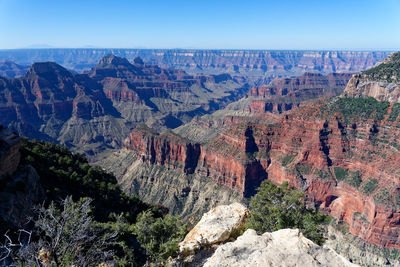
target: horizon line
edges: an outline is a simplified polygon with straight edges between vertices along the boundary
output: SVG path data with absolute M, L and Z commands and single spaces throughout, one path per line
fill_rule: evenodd
M 0 51 L 19 50 L 61 50 L 59 49 L 66 50 L 71 49 L 71 50 L 75 49 L 86 50 L 177 50 L 200 51 L 204 50 L 209 51 L 269 51 L 305 51 L 338 52 L 346 51 L 357 52 L 391 52 L 400 51 L 400 48 L 387 49 L 385 48 L 374 49 L 370 48 L 364 48 L 350 49 L 352 48 L 326 49 L 319 48 L 313 49 L 287 49 L 289 48 L 279 49 L 268 48 L 262 49 L 235 48 L 127 48 L 105 47 L 45 47 L 41 48 L 39 47 L 37 48 L 0 48 Z

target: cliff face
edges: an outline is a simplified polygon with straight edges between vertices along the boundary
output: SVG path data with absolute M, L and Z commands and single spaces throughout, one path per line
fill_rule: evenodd
M 72 117 L 87 119 L 91 119 L 95 117 L 103 116 L 107 113 L 117 113 L 102 91 L 100 86 L 93 83 L 85 76 L 75 76 L 62 67 L 54 63 L 37 63 L 32 65 L 25 76 L 15 79 L 10 79 L 0 78 L 0 110 L 5 115 L 0 118 L 0 124 L 11 126 L 15 130 L 27 136 L 45 139 L 56 139 L 63 123 Z
M 165 67 L 173 67 L 180 68 L 191 67 L 208 68 L 206 67 L 231 69 L 233 71 L 241 71 L 241 68 L 258 69 L 266 71 L 277 69 L 281 70 L 302 69 L 305 71 L 323 71 L 327 73 L 345 71 L 354 72 L 369 68 L 379 61 L 383 60 L 391 52 L 364 52 L 342 51 L 302 51 L 234 50 L 200 50 L 178 49 L 28 49 L 24 50 L 15 50 L 1 51 L 0 56 L 3 59 L 14 60 L 18 63 L 27 65 L 32 64 L 33 59 L 41 61 L 55 61 L 69 68 L 74 69 L 90 68 L 98 62 L 101 58 L 110 53 L 132 60 L 139 55 L 146 62 L 150 62 Z
M 289 110 L 300 105 L 300 103 L 306 100 L 322 97 L 328 97 L 337 95 L 343 91 L 352 75 L 348 73 L 332 73 L 325 76 L 318 73 L 306 73 L 295 78 L 284 78 L 274 79 L 269 85 L 260 87 L 254 87 L 248 92 L 248 97 L 252 99 L 248 109 L 249 113 L 256 113 L 261 114 L 266 112 L 281 113 Z
M 11 230 L 6 227 L 21 227 L 27 223 L 27 219 L 30 215 L 32 206 L 40 201 L 43 195 L 42 189 L 38 182 L 39 178 L 35 170 L 32 166 L 22 163 L 21 162 L 21 158 L 20 149 L 22 141 L 17 135 L 8 129 L 0 126 L 0 182 L 1 186 L 0 191 L 0 232 Z
M 129 142 L 140 145 L 127 147 L 149 164 L 154 164 L 185 172 L 184 163 L 189 154 L 199 159 L 193 173 L 199 177 L 207 177 L 222 185 L 230 188 L 245 196 L 254 195 L 254 190 L 264 178 L 279 184 L 286 181 L 305 191 L 309 202 L 336 219 L 347 223 L 351 232 L 370 243 L 389 248 L 399 248 L 400 209 L 397 195 L 400 187 L 397 171 L 399 159 L 398 124 L 399 109 L 393 104 L 379 102 L 371 99 L 331 98 L 327 100 L 317 100 L 287 113 L 280 121 L 272 123 L 265 119 L 257 120 L 248 120 L 244 118 L 228 126 L 213 139 L 199 145 L 200 152 L 192 153 L 184 146 L 176 147 L 177 136 L 170 140 L 165 136 L 162 142 L 158 141 L 153 143 L 170 144 L 169 150 L 162 145 L 150 145 L 146 134 L 132 134 Z M 170 159 L 180 164 L 166 164 Z M 172 151 L 172 155 L 165 155 L 165 151 Z M 125 183 L 129 183 L 129 177 L 125 176 Z
M 385 101 L 399 103 L 400 101 L 400 52 L 393 54 L 375 67 L 361 73 L 353 76 L 346 87 L 343 95 L 346 97 L 372 97 L 380 101 Z
M 132 64 L 127 60 L 109 54 L 101 60 L 89 73 L 90 77 L 102 84 L 105 93 L 123 117 L 133 122 L 144 122 L 149 126 L 156 129 L 174 128 L 185 122 L 195 114 L 205 114 L 221 108 L 227 104 L 240 98 L 246 93 L 247 88 L 240 85 L 228 75 L 190 75 L 181 70 L 171 69 L 164 69 L 154 65 L 145 64 L 141 58 L 136 58 Z
M 323 73 L 340 72 L 356 72 L 370 68 L 390 54 L 390 52 L 365 52 L 343 51 L 275 51 L 261 50 L 257 51 L 245 50 L 206 50 L 164 49 L 32 49 L 28 50 L 16 50 L 0 51 L 0 59 L 12 60 L 20 64 L 31 65 L 34 59 L 38 61 L 54 61 L 68 68 L 79 71 L 93 67 L 103 57 L 110 53 L 126 58 L 131 61 L 139 55 L 146 62 L 166 68 L 184 69 L 192 72 L 213 73 L 229 73 L 234 76 L 244 76 L 247 80 L 260 81 L 267 83 L 275 77 L 294 75 L 299 75 L 305 72 L 319 72 Z
M 73 147 L 77 150 L 89 154 L 93 154 L 108 148 L 121 148 L 122 141 L 138 123 L 145 123 L 154 128 L 159 129 L 174 128 L 191 119 L 194 115 L 205 114 L 220 108 L 240 98 L 247 92 L 247 88 L 240 85 L 228 75 L 201 76 L 192 76 L 180 70 L 163 69 L 153 65 L 147 65 L 138 57 L 132 64 L 126 59 L 109 55 L 103 58 L 88 74 L 74 74 L 57 64 L 50 62 L 37 63 L 33 64 L 25 75 L 19 78 L 0 78 L 0 111 L 4 114 L 0 118 L 0 123 L 9 127 L 20 134 L 28 137 L 63 143 Z
M 6 129 L 4 129 L 0 124 L 0 176 L 10 175 L 15 172 L 19 164 L 20 160 L 20 156 L 19 149 L 21 145 L 21 140 L 13 133 Z
M 220 136 L 210 144 L 206 145 L 201 145 L 197 143 L 191 143 L 183 139 L 171 134 L 167 134 L 161 135 L 152 133 L 148 130 L 136 130 L 132 132 L 125 142 L 125 148 L 133 152 L 143 162 L 181 171 L 188 175 L 193 174 L 203 177 L 210 178 L 219 184 L 226 186 L 236 191 L 245 196 L 253 194 L 256 187 L 266 178 L 266 174 L 262 167 L 261 162 L 248 155 L 259 149 L 255 145 L 253 136 L 250 128 L 238 137 L 232 136 L 228 133 Z

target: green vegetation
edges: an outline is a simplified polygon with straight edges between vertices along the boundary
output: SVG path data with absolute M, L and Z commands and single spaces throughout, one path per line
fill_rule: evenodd
M 296 156 L 297 155 L 289 155 L 282 158 L 282 166 L 286 167 L 289 164 L 293 161 Z
M 316 169 L 315 168 L 314 174 L 318 176 L 319 178 L 324 180 L 328 180 L 333 178 L 329 170 L 325 171 L 326 170 Z
M 297 165 L 296 167 L 296 171 L 301 174 L 303 175 L 307 175 L 311 173 L 312 167 L 313 166 L 303 165 Z
M 155 218 L 151 211 L 145 211 L 138 216 L 138 220 L 134 227 L 134 231 L 138 240 L 146 251 L 153 261 L 160 261 L 168 259 L 168 258 L 177 256 L 178 248 L 178 244 L 185 236 L 187 232 L 186 227 L 181 221 L 171 215 L 167 215 L 163 218 Z
M 381 64 L 375 67 L 370 69 L 363 72 L 361 73 L 367 75 L 369 79 L 374 80 L 392 82 L 400 82 L 400 53 L 395 53 L 390 57 L 390 61 Z
M 387 112 L 387 110 L 390 104 L 387 102 L 381 102 L 371 97 L 372 98 L 339 98 L 334 102 L 330 108 L 329 113 L 335 113 L 337 112 L 342 114 L 346 122 L 356 119 L 367 119 L 382 120 Z
M 356 172 L 349 172 L 349 174 L 345 180 L 348 184 L 356 188 L 358 188 L 362 182 L 361 176 L 359 171 L 354 171 Z
M 76 201 L 83 197 L 88 197 L 93 199 L 95 219 L 99 221 L 107 221 L 112 213 L 124 213 L 128 222 L 135 222 L 137 215 L 141 212 L 150 208 L 151 206 L 139 200 L 138 196 L 133 196 L 129 197 L 121 191 L 116 179 L 111 173 L 108 173 L 97 166 L 90 166 L 86 158 L 78 154 L 73 154 L 65 147 L 51 143 L 25 139 L 21 151 L 24 160 L 35 168 L 40 178 L 40 183 L 45 190 L 48 202 L 53 201 L 57 202 L 61 199 L 71 196 Z
M 399 116 L 400 112 L 400 103 L 395 103 L 392 108 L 391 112 L 388 119 L 390 121 L 395 121 L 398 116 Z
M 38 234 L 34 241 L 28 243 L 25 248 L 19 251 L 18 260 L 21 266 L 58 266 L 96 266 L 102 263 L 113 261 L 114 254 L 113 247 L 115 244 L 117 232 L 108 231 L 95 222 L 91 215 L 90 199 L 83 199 L 78 202 L 73 202 L 72 198 L 68 197 L 62 202 L 60 210 L 53 201 L 47 209 L 43 205 L 38 209 L 35 224 Z
M 384 204 L 391 207 L 394 205 L 393 198 L 388 189 L 386 188 L 384 188 L 381 190 L 373 196 L 374 200 L 378 203 Z
M 297 228 L 308 238 L 319 244 L 324 243 L 322 224 L 328 222 L 328 217 L 320 213 L 307 208 L 304 202 L 304 193 L 293 188 L 290 188 L 286 182 L 277 187 L 268 180 L 264 180 L 258 189 L 258 193 L 250 199 L 250 215 L 248 219 L 246 227 L 256 230 L 260 234 L 286 228 Z
M 334 168 L 333 166 L 334 173 L 338 181 L 342 181 L 352 186 L 353 187 L 358 188 L 362 182 L 362 180 L 361 175 L 359 171 L 350 171 L 346 169 L 339 167 L 335 166 Z
M 337 179 L 337 180 L 342 181 L 344 180 L 348 173 L 348 170 L 346 169 L 340 168 L 342 167 L 335 167 L 337 166 L 333 167 L 335 175 Z
M 166 214 L 166 209 L 145 203 L 135 196 L 128 197 L 120 188 L 115 177 L 98 167 L 89 165 L 87 160 L 81 155 L 72 153 L 66 148 L 59 145 L 38 141 L 24 139 L 21 151 L 23 164 L 28 163 L 34 167 L 38 173 L 40 186 L 44 188 L 45 198 L 43 205 L 32 214 L 33 224 L 26 229 L 32 232 L 32 241 L 29 245 L 29 251 L 16 250 L 10 257 L 15 261 L 31 266 L 32 260 L 41 260 L 47 266 L 96 266 L 101 262 L 109 262 L 117 266 L 135 266 L 160 260 L 176 254 L 178 244 L 183 238 L 187 228 L 175 217 Z M 58 240 L 55 244 L 52 240 Z
M 362 190 L 364 193 L 369 194 L 376 190 L 378 182 L 376 179 L 371 179 L 363 186 Z

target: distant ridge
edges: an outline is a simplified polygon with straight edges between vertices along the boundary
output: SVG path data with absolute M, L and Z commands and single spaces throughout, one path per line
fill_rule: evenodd
M 248 82 L 259 85 L 267 83 L 277 77 L 298 76 L 306 72 L 318 72 L 324 74 L 335 72 L 357 72 L 369 69 L 392 53 L 388 51 L 328 51 L 264 50 L 209 50 L 187 49 L 107 49 L 95 48 L 67 49 L 56 48 L 52 49 L 28 49 L 0 50 L 0 60 L 7 59 L 23 65 L 29 65 L 35 62 L 44 61 L 54 61 L 69 69 L 79 72 L 90 69 L 98 63 L 101 58 L 111 53 L 116 56 L 126 58 L 129 62 L 139 55 L 147 63 L 166 68 L 182 69 L 192 74 L 198 73 L 209 74 L 215 74 L 228 73 L 232 75 L 245 78 Z

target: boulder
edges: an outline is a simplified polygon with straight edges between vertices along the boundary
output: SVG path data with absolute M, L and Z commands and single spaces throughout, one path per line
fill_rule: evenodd
M 343 267 L 352 266 L 358 266 L 351 263 L 343 257 L 330 249 L 322 248 L 303 236 L 297 229 L 284 229 L 274 232 L 261 235 L 257 235 L 256 231 L 249 229 L 242 236 L 238 237 L 236 241 L 227 243 L 219 246 L 211 257 L 209 257 L 203 267 L 209 267 L 216 266 L 220 267 L 227 266 L 245 267 L 252 266 L 261 266 L 265 267 L 272 266 L 333 266 L 339 266 Z
M 234 203 L 229 205 L 222 205 L 212 209 L 209 212 L 205 213 L 197 225 L 189 232 L 185 238 L 179 245 L 181 254 L 192 254 L 197 250 L 217 244 L 228 240 L 233 235 L 239 232 L 244 223 L 248 213 L 248 209 L 240 203 Z

